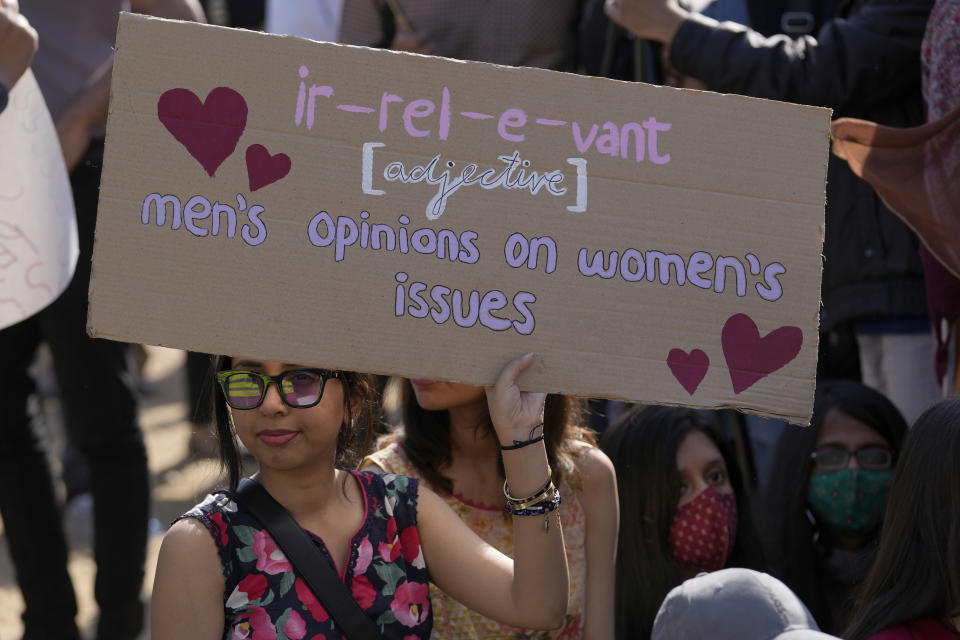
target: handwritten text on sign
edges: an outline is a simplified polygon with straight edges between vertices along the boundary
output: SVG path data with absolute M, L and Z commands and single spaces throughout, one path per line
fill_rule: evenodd
M 550 390 L 697 406 L 734 406 L 805 421 L 812 395 L 823 197 L 826 112 L 789 105 L 615 83 L 527 69 L 510 69 L 126 17 L 119 33 L 131 40 L 118 54 L 95 264 L 105 266 L 91 289 L 91 329 L 97 333 L 187 347 L 364 370 L 488 383 L 508 357 L 529 350 L 542 355 L 526 384 Z M 168 55 L 208 60 L 211 69 L 154 69 L 141 39 Z M 111 265 L 133 257 L 154 268 L 137 271 L 157 274 L 132 286 Z M 156 318 L 172 294 L 197 301 L 178 311 L 174 329 Z M 146 311 L 137 324 L 108 318 L 108 305 L 134 303 Z M 145 164 L 137 172 L 121 160 L 139 152 Z M 145 245 L 135 252 L 121 245 L 133 238 Z M 253 46 L 260 52 L 255 61 L 240 54 Z M 118 242 L 104 248 L 99 229 Z

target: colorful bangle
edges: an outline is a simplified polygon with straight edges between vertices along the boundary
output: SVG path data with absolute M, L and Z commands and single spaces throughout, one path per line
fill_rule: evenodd
M 557 509 L 560 505 L 562 501 L 559 491 L 554 488 L 551 497 L 526 508 L 519 508 L 508 503 L 506 511 L 515 516 L 544 516 L 544 529 L 545 533 L 549 533 L 549 517 L 546 515 Z

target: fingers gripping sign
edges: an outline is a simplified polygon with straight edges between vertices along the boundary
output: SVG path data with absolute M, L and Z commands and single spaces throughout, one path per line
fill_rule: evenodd
M 502 447 L 510 446 L 517 442 L 530 440 L 536 435 L 535 428 L 543 423 L 543 411 L 546 394 L 539 392 L 524 392 L 518 387 L 517 378 L 534 362 L 534 355 L 529 353 L 522 357 L 509 362 L 503 369 L 494 387 L 487 387 L 486 392 L 491 419 Z

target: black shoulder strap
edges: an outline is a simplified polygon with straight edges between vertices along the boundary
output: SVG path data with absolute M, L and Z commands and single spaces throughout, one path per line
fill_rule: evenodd
M 287 511 L 257 482 L 244 477 L 240 482 L 235 498 L 244 505 L 269 533 L 296 571 L 303 579 L 346 637 L 352 640 L 383 640 L 383 636 L 373 621 L 360 607 L 328 561 L 319 551 L 308 536 Z

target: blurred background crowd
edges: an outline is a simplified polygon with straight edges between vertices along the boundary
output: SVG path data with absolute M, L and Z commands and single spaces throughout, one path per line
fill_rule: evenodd
M 849 638 L 960 638 L 960 421 L 956 337 L 960 300 L 957 222 L 960 217 L 960 0 L 546 0 L 83 0 L 0 0 L 0 106 L 29 63 L 57 128 L 74 196 L 80 242 L 79 266 L 67 291 L 41 313 L 0 331 L 0 386 L 8 408 L 0 422 L 0 518 L 10 562 L 0 563 L 0 638 L 143 638 L 157 538 L 169 523 L 218 483 L 208 356 L 88 339 L 85 315 L 117 14 L 124 10 L 323 40 L 752 96 L 833 108 L 835 142 L 828 169 L 817 393 L 812 423 L 808 429 L 734 412 L 636 406 L 596 399 L 566 403 L 557 420 L 557 451 L 576 452 L 564 440 L 585 442 L 615 474 L 618 496 L 591 484 L 590 471 L 572 493 L 608 492 L 608 511 L 571 500 L 564 531 L 595 524 L 578 557 L 568 549 L 575 609 L 562 631 L 545 637 L 513 631 L 517 637 L 695 638 L 685 607 L 699 607 L 735 637 L 772 637 L 747 595 L 753 589 L 795 598 L 796 626 Z M 364 464 L 424 476 L 468 523 L 483 515 L 489 493 L 442 472 L 418 444 L 417 381 L 382 380 L 381 450 Z M 434 611 L 448 612 L 448 628 L 435 621 L 437 637 L 491 637 L 494 632 L 433 591 Z M 724 608 L 698 602 L 698 573 L 750 568 L 724 581 L 732 599 Z M 590 549 L 617 549 L 603 570 L 604 554 Z

